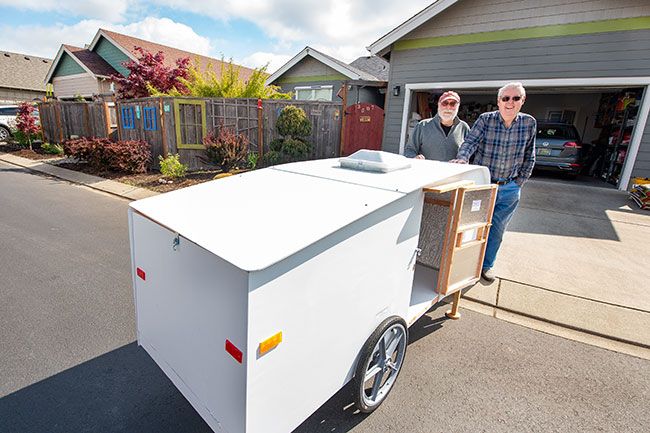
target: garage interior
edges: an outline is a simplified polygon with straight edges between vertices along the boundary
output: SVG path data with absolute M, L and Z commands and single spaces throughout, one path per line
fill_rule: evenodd
M 527 89 L 527 101 L 521 111 L 532 115 L 540 122 L 562 123 L 574 126 L 580 138 L 579 143 L 579 176 L 569 176 L 559 170 L 552 171 L 536 169 L 532 176 L 547 179 L 571 182 L 603 187 L 609 186 L 615 188 L 618 184 L 643 95 L 643 87 L 626 88 L 616 87 L 573 87 L 571 88 L 541 88 Z M 471 127 L 480 114 L 489 111 L 497 110 L 495 89 L 477 89 L 465 90 L 459 89 L 461 104 L 459 111 L 459 118 L 467 122 Z M 408 133 L 420 118 L 424 119 L 435 115 L 437 107 L 437 99 L 442 92 L 439 90 L 415 92 L 411 100 Z M 537 152 L 543 152 L 538 131 Z

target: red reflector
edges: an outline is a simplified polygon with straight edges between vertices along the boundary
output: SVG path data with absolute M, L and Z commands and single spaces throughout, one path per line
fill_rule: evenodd
M 579 149 L 582 147 L 575 142 L 565 142 L 563 146 L 565 147 L 563 148 L 574 148 Z
M 225 349 L 234 359 L 240 363 L 242 363 L 243 357 L 243 355 L 241 351 L 232 343 L 227 339 L 226 338 L 225 345 Z
M 571 163 L 570 165 L 569 163 L 570 167 L 579 167 L 582 165 L 575 163 Z
M 257 103 L 257 107 L 258 109 L 262 109 L 262 99 L 258 99 Z
M 145 271 L 138 267 L 137 270 L 137 276 L 143 280 L 146 280 L 146 276 Z

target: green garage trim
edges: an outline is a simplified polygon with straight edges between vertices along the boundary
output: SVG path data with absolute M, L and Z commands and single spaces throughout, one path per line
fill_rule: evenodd
M 332 75 L 312 76 L 291 77 L 287 77 L 277 81 L 278 84 L 303 83 L 311 82 L 330 81 L 347 80 L 349 78 L 341 74 L 336 74 Z
M 423 48 L 471 44 L 476 43 L 510 41 L 514 40 L 577 35 L 612 32 L 650 29 L 650 17 L 631 18 L 607 20 L 568 24 L 531 27 L 518 29 L 475 33 L 396 41 L 393 48 L 398 51 Z

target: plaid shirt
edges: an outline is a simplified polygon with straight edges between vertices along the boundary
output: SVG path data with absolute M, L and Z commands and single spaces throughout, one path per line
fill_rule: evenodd
M 515 180 L 517 184 L 522 185 L 531 175 L 535 161 L 535 154 L 536 120 L 528 114 L 518 113 L 510 128 L 506 128 L 498 110 L 481 114 L 461 145 L 456 158 L 468 161 L 474 154 L 474 164 L 486 166 L 489 170 L 493 180 Z

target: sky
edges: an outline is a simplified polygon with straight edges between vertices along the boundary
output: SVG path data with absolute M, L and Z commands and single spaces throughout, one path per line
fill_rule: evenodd
M 238 64 L 250 67 L 260 67 L 268 63 L 268 72 L 272 73 L 308 45 L 345 62 L 350 62 L 360 56 L 369 55 L 366 47 L 433 2 L 433 0 L 409 0 L 404 2 L 392 0 L 175 0 L 58 0 L 0 0 L 0 34 L 4 35 L 0 42 L 0 50 L 54 58 L 62 43 L 81 47 L 90 43 L 99 27 L 211 57 L 231 59 Z

